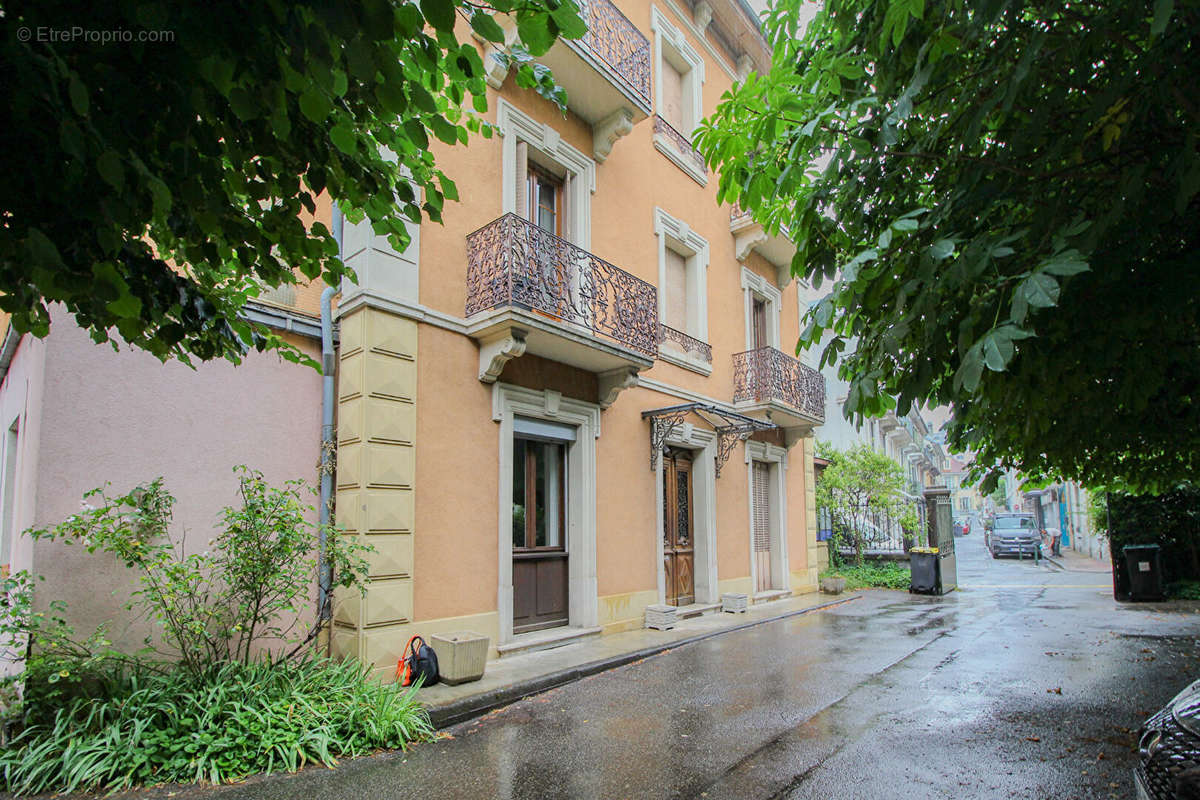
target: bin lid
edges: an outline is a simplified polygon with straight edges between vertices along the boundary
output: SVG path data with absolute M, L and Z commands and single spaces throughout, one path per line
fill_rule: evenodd
M 910 553 L 925 554 L 937 554 L 940 550 L 936 547 L 914 547 L 910 549 Z

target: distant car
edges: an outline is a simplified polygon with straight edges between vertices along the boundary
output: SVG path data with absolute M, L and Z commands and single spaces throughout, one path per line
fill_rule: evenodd
M 985 531 L 985 543 L 994 559 L 1002 555 L 1029 556 L 1040 556 L 1042 542 L 1036 519 L 1032 514 L 1010 513 L 999 513 L 995 515 L 992 527 Z
M 1161 710 L 1146 721 L 1138 732 L 1139 765 L 1133 771 L 1138 800 L 1193 800 L 1200 797 L 1200 681 L 1196 681 L 1177 695 Z

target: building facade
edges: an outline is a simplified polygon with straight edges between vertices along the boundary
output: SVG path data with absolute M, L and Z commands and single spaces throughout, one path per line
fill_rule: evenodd
M 412 244 L 402 253 L 364 226 L 345 225 L 340 246 L 359 283 L 342 287 L 336 310 L 336 522 L 373 546 L 367 591 L 337 594 L 331 645 L 334 654 L 358 656 L 388 678 L 409 636 L 466 629 L 490 636 L 492 658 L 641 626 L 647 605 L 669 604 L 691 613 L 710 612 L 728 591 L 764 601 L 817 588 L 817 557 L 813 486 L 813 432 L 826 414 L 823 376 L 790 356 L 802 304 L 788 268 L 794 248 L 736 209 L 716 203 L 716 182 L 688 135 L 738 76 L 768 65 L 769 51 L 753 17 L 738 0 L 689 4 L 681 0 L 592 0 L 584 6 L 591 30 L 583 40 L 558 42 L 544 58 L 569 93 L 567 114 L 515 82 L 481 42 L 490 71 L 489 113 L 496 135 L 456 149 L 433 144 L 441 167 L 460 187 L 461 202 L 446 206 L 443 225 L 412 225 Z M 10 531 L 52 523 L 69 513 L 88 487 L 167 475 L 188 525 L 211 528 L 213 512 L 232 498 L 230 466 L 272 459 L 267 478 L 314 477 L 320 449 L 320 377 L 310 370 L 258 355 L 236 368 L 205 364 L 196 371 L 80 343 L 67 318 L 43 342 L 19 338 L 0 395 L 4 418 L 41 419 L 41 436 L 26 436 L 11 470 L 21 498 Z M 317 354 L 314 286 L 274 293 L 251 312 Z M 71 449 L 47 442 L 45 418 L 69 415 L 93 396 L 86 379 L 59 379 L 90 360 L 91 379 L 108 383 L 108 403 L 70 432 Z M 46 573 L 51 585 L 68 585 L 85 565 L 63 566 L 14 535 L 6 540 L 11 566 Z M 213 460 L 188 463 L 188 438 L 165 454 L 152 437 L 177 428 L 176 439 L 208 436 Z M 131 396 L 151 398 L 124 430 L 103 430 Z M 93 582 L 120 589 L 128 577 L 108 567 Z M 73 584 L 63 598 L 84 600 L 89 590 Z M 338 229 L 327 203 L 317 216 Z

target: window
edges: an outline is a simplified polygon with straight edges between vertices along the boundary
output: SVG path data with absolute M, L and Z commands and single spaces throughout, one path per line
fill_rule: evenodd
M 682 335 L 674 336 L 667 332 L 659 352 L 660 358 L 705 375 L 711 374 L 711 349 L 708 345 L 707 292 L 707 270 L 709 259 L 708 241 L 694 232 L 687 223 L 672 216 L 661 209 L 655 208 L 655 232 L 658 239 L 659 276 L 658 287 L 659 319 L 662 325 Z
M 503 163 L 502 208 L 505 213 L 514 213 L 556 234 L 585 250 L 590 250 L 590 199 L 595 190 L 595 161 L 562 140 L 561 136 L 550 126 L 536 121 L 505 100 L 500 98 L 497 108 L 497 126 L 501 134 Z
M 513 551 L 544 549 L 565 550 L 566 512 L 565 492 L 566 480 L 566 451 L 565 444 L 515 437 L 513 450 Z
M 689 44 L 684 35 L 657 7 L 652 7 L 652 28 L 655 44 L 656 119 L 654 142 L 657 149 L 702 185 L 707 184 L 707 168 L 691 145 L 692 134 L 702 119 L 702 86 L 704 82 L 704 61 L 698 51 Z M 660 121 L 670 129 L 661 129 Z
M 7 566 L 10 562 L 11 556 L 10 549 L 15 538 L 13 531 L 15 520 L 14 508 L 17 479 L 17 449 L 19 434 L 19 421 L 14 421 L 6 433 L 3 457 L 2 491 L 3 513 L 0 522 L 0 566 Z
M 779 320 L 781 305 L 781 292 L 765 278 L 744 267 L 742 271 L 742 285 L 745 299 L 746 345 L 747 350 L 763 347 L 779 348 L 780 338 L 780 329 Z

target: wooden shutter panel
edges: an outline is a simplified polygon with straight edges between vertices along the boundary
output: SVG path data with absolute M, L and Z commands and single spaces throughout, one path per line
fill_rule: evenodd
M 684 131 L 683 98 L 683 76 L 665 57 L 662 61 L 662 106 L 664 119 L 678 131 L 687 136 L 691 131 Z
M 687 327 L 687 274 L 686 259 L 680 254 L 666 247 L 665 265 L 666 271 L 666 325 L 684 333 L 690 333 Z
M 770 552 L 770 499 L 769 482 L 770 472 L 767 463 L 755 461 L 753 465 L 753 517 L 754 521 L 753 540 L 753 547 L 756 552 Z
M 516 212 L 518 216 L 527 219 L 533 219 L 530 209 L 530 201 L 528 187 L 529 183 L 528 160 L 528 150 L 527 143 L 519 140 L 516 146 Z

